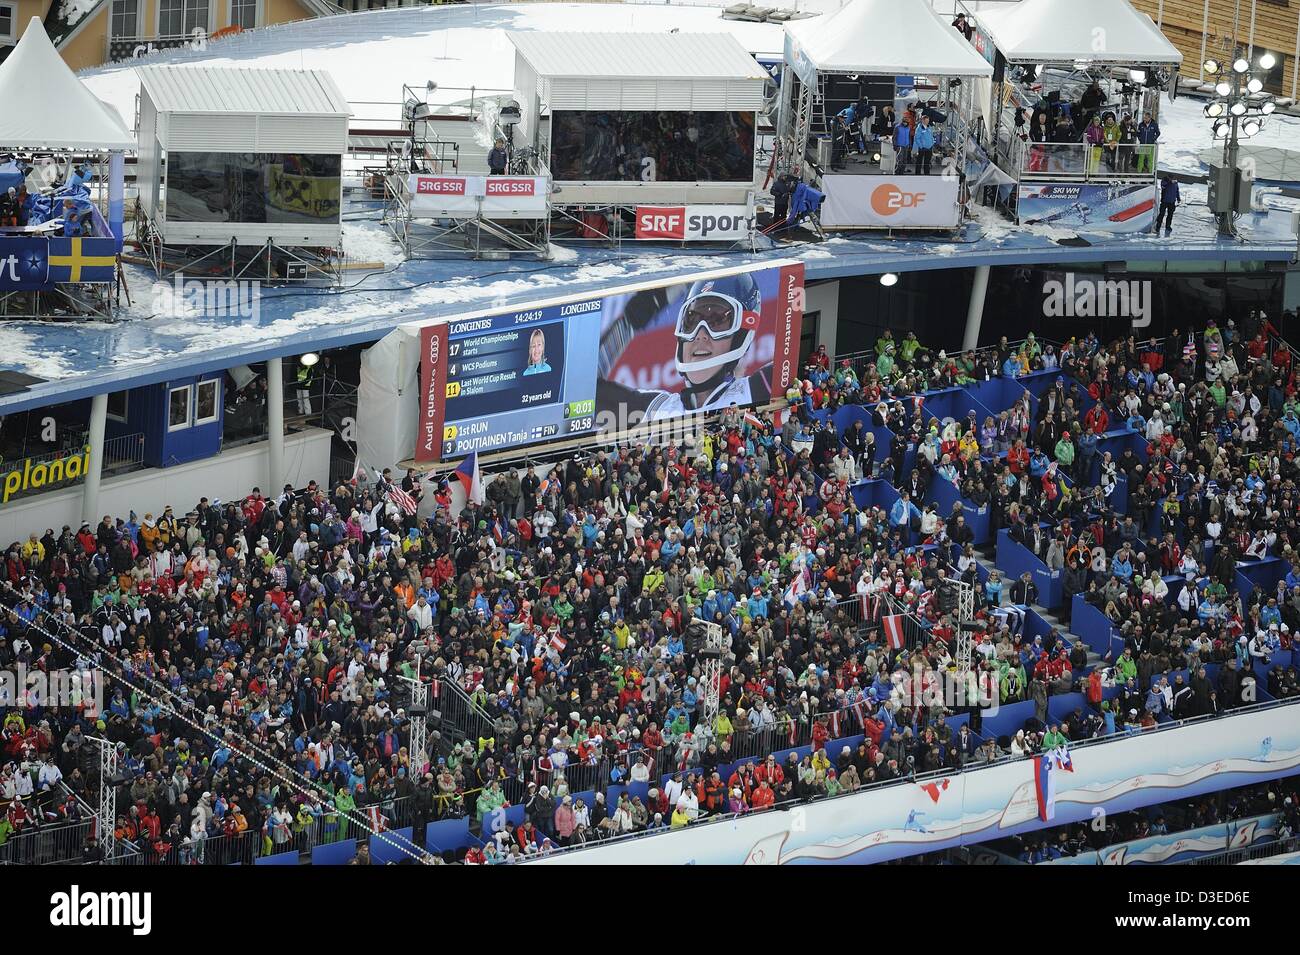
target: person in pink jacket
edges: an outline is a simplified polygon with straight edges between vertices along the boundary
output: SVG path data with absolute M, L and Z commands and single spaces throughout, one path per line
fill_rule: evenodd
M 555 809 L 555 828 L 561 845 L 566 846 L 570 844 L 576 827 L 575 815 L 572 805 L 572 797 L 566 794 L 561 804 Z

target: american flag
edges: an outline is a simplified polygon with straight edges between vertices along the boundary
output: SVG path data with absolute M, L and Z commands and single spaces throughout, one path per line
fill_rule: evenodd
M 405 514 L 412 515 L 416 514 L 418 508 L 418 504 L 412 495 L 395 484 L 389 488 L 387 495 L 387 499 L 401 509 Z

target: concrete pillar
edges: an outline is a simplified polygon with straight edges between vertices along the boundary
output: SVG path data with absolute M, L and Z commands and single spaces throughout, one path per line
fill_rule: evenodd
M 82 519 L 91 523 L 92 527 L 96 526 L 102 516 L 99 507 L 99 496 L 103 465 L 108 393 L 95 395 L 92 399 L 88 436 L 89 452 L 89 462 L 84 477 L 82 515 Z
M 285 482 L 284 459 L 284 404 L 285 396 L 283 378 L 283 359 L 275 358 L 267 361 L 267 402 L 269 475 L 267 487 L 264 492 L 266 497 L 274 499 L 278 496 Z
M 987 291 L 990 266 L 984 265 L 975 268 L 973 281 L 963 342 L 963 351 L 976 348 L 980 337 L 982 318 Z

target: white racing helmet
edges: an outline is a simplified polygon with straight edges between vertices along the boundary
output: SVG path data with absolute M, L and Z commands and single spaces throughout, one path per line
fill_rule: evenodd
M 675 355 L 677 371 L 682 374 L 718 370 L 738 362 L 753 344 L 761 314 L 761 293 L 751 274 L 742 273 L 737 275 L 699 281 L 692 284 L 679 310 L 675 330 L 678 343 Z M 702 330 L 714 341 L 731 340 L 731 347 L 724 353 L 696 361 L 684 360 L 684 347 Z

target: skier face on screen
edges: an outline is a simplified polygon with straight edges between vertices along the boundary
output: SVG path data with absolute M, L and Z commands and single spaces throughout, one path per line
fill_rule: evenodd
M 529 365 L 537 365 L 543 362 L 545 355 L 545 339 L 544 334 L 539 330 L 535 330 L 530 338 L 529 349 Z
M 689 389 L 703 387 L 725 376 L 734 375 L 736 368 L 753 343 L 761 310 L 761 295 L 751 276 L 741 275 L 693 283 L 680 309 L 675 331 L 677 341 L 676 364 Z

